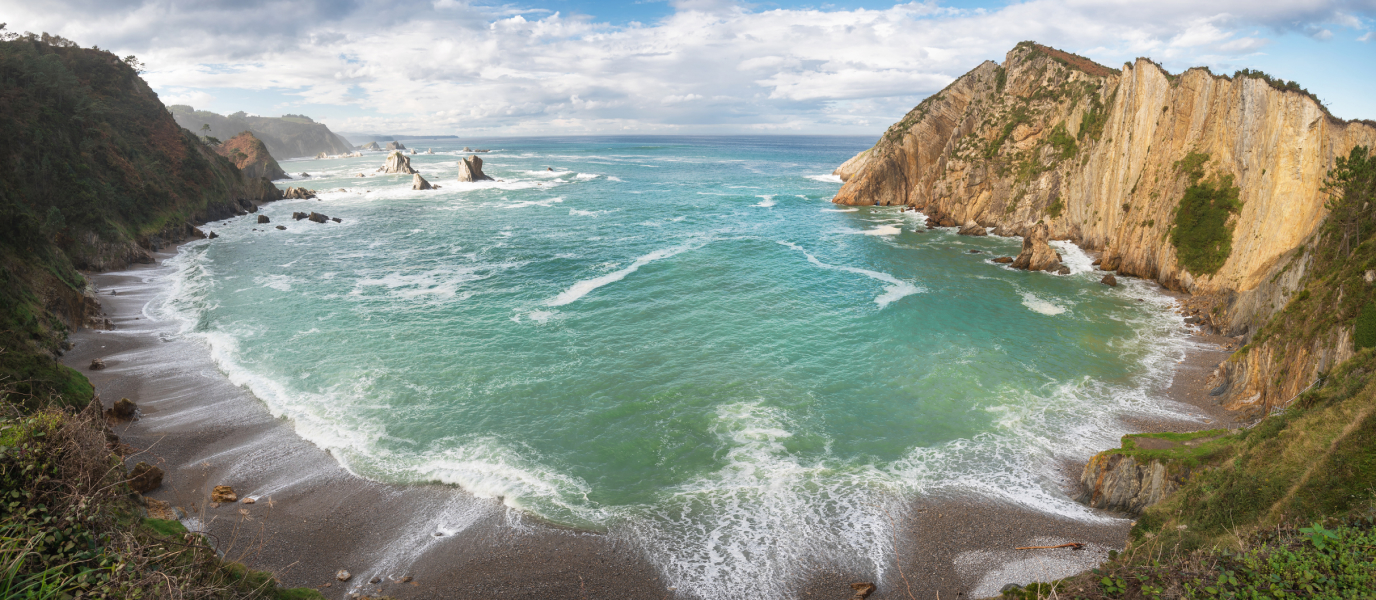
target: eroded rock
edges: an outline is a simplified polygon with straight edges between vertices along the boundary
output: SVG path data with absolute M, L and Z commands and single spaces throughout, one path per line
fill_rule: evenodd
M 133 419 L 137 412 L 137 404 L 127 398 L 122 398 L 113 404 L 105 413 L 107 417 L 120 420 L 126 420 Z
M 150 465 L 145 462 L 138 462 L 131 471 L 128 483 L 132 491 L 142 494 L 152 491 L 160 487 L 164 476 L 164 472 L 161 468 Z
M 234 503 L 238 498 L 231 486 L 225 485 L 217 485 L 212 489 L 211 496 L 212 502 L 219 503 Z
M 1011 264 L 1012 268 L 1025 269 L 1031 271 L 1058 271 L 1061 267 L 1061 256 L 1048 244 L 1049 230 L 1045 222 L 1039 222 L 1024 236 L 1022 251 Z
M 261 224 L 265 224 L 270 223 L 270 218 L 265 215 L 259 215 L 257 218 L 257 223 Z
M 430 190 L 434 187 L 418 173 L 413 175 L 412 190 Z
M 1095 508 L 1119 510 L 1137 515 L 1146 508 L 1159 502 L 1178 489 L 1187 481 L 1191 473 L 1189 467 L 1174 463 L 1169 466 L 1158 460 L 1140 462 L 1133 457 L 1105 451 L 1093 457 L 1085 466 L 1081 476 L 1081 502 Z
M 1107 285 L 1111 287 L 1116 287 L 1118 284 L 1116 279 L 1113 274 L 1109 274 L 1104 276 L 1101 280 L 1101 284 Z
M 988 232 L 986 229 L 973 220 L 968 220 L 958 231 L 958 235 L 982 236 L 986 236 Z
M 390 174 L 414 174 L 418 172 L 411 167 L 409 157 L 399 151 L 395 150 L 388 155 L 385 165 L 378 171 Z
M 460 160 L 458 164 L 459 168 L 459 181 L 470 182 L 488 180 L 493 180 L 482 172 L 482 159 L 475 156 L 470 156 Z

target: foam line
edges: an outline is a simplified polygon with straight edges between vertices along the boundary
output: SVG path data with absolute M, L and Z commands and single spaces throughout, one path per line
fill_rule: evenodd
M 556 307 L 566 305 L 578 300 L 595 290 L 606 285 L 622 280 L 628 275 L 637 271 L 640 267 L 660 259 L 669 258 L 685 251 L 697 249 L 707 242 L 695 244 L 687 244 L 654 251 L 638 258 L 629 266 L 602 276 L 577 282 L 561 293 L 545 302 L 546 306 Z
M 779 241 L 780 244 L 802 252 L 811 263 L 826 269 L 845 271 L 866 276 L 889 284 L 885 289 L 884 293 L 876 297 L 874 301 L 882 309 L 889 304 L 906 296 L 923 292 L 926 290 L 911 283 L 896 278 L 889 274 L 860 268 L 837 265 L 830 265 L 822 262 L 815 257 L 798 246 L 789 242 Z

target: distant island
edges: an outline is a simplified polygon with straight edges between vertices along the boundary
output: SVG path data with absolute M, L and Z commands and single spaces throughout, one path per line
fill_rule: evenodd
M 313 157 L 322 152 L 331 155 L 344 154 L 353 150 L 353 145 L 343 137 L 330 131 L 328 127 L 306 116 L 289 114 L 278 117 L 251 116 L 242 111 L 225 116 L 184 105 L 172 105 L 167 108 L 178 125 L 198 135 L 206 135 L 226 141 L 245 131 L 250 131 L 266 146 L 269 153 L 276 159 L 303 157 Z

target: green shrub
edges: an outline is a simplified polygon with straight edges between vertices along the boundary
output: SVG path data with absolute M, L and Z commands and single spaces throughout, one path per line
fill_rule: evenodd
M 1362 309 L 1356 321 L 1354 329 L 1354 344 L 1357 349 L 1376 347 L 1376 303 L 1369 301 Z
M 1175 163 L 1176 168 L 1184 172 L 1191 181 L 1175 212 L 1174 225 L 1170 232 L 1170 240 L 1177 252 L 1177 261 L 1189 271 L 1197 275 L 1214 274 L 1223 266 L 1230 254 L 1233 228 L 1229 221 L 1230 215 L 1239 211 L 1242 205 L 1239 199 L 1240 190 L 1235 186 L 1231 174 L 1212 180 L 1204 181 L 1204 166 L 1210 158 L 1207 154 L 1190 152 L 1184 159 Z

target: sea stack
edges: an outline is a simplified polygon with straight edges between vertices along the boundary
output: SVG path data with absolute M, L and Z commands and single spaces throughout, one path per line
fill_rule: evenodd
M 385 165 L 378 171 L 391 174 L 413 174 L 418 173 L 410 166 L 409 157 L 405 155 L 399 150 L 393 150 L 389 155 Z
M 481 158 L 474 156 L 470 156 L 460 160 L 458 164 L 459 168 L 459 181 L 470 182 L 488 180 L 492 180 L 492 178 L 484 174 L 481 169 L 482 163 Z
M 386 149 L 390 151 L 393 150 L 405 150 L 406 148 L 402 143 L 395 141 L 387 143 Z
M 1049 236 L 1049 229 L 1045 222 L 1039 222 L 1024 236 L 1022 251 L 1011 264 L 1012 268 L 1024 269 L 1032 271 L 1057 271 L 1061 266 L 1061 257 L 1047 243 Z
M 412 190 L 430 190 L 434 187 L 418 173 L 413 175 L 413 183 Z

